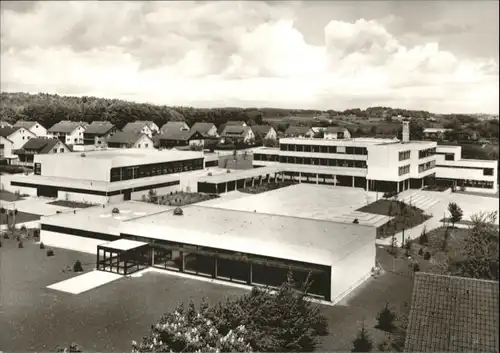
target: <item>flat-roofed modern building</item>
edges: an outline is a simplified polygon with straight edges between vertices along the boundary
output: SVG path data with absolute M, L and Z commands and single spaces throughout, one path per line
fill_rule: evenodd
M 41 218 L 41 240 L 45 245 L 68 248 L 97 254 L 96 267 L 101 270 L 124 274 L 128 274 L 147 265 L 171 271 L 243 284 L 278 286 L 286 279 L 287 272 L 291 270 L 299 281 L 311 274 L 312 282 L 310 294 L 325 300 L 336 302 L 369 277 L 375 264 L 375 246 L 376 228 L 365 225 L 316 220 L 311 219 L 198 206 L 189 206 L 179 209 L 131 201 L 105 207 L 94 207 Z
M 167 192 L 178 189 L 180 182 L 180 173 L 204 169 L 203 153 L 194 151 L 164 151 L 141 149 L 110 149 L 81 153 L 70 153 L 58 155 L 35 155 L 34 160 L 34 175 L 15 175 L 10 182 L 10 189 L 17 190 L 27 195 L 50 197 L 75 201 L 104 204 L 139 198 L 150 190 L 155 189 L 159 192 Z
M 457 187 L 462 187 L 469 191 L 496 193 L 498 190 L 498 160 L 461 159 L 461 146 L 453 146 L 437 145 L 436 168 L 436 179 L 451 183 Z

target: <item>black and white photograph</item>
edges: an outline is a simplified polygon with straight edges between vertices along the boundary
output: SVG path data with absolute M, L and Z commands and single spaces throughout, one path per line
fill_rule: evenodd
M 333 352 L 392 352 L 499 353 L 499 325 L 499 0 L 148 1 L 0 1 L 0 353 Z

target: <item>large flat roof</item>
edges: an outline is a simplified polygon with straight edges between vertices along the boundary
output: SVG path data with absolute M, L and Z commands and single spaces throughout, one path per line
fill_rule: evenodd
M 170 206 L 163 206 L 137 201 L 128 201 L 116 204 L 109 204 L 104 207 L 100 206 L 96 206 L 62 213 L 41 218 L 41 223 L 91 231 L 119 236 L 119 227 L 122 222 L 133 219 L 172 209 Z M 113 214 L 112 211 L 116 207 L 120 212 L 117 214 Z
M 325 145 L 346 146 L 361 147 L 365 146 L 392 143 L 399 143 L 400 141 L 396 139 L 378 138 L 369 138 L 365 137 L 346 139 L 327 139 L 317 138 L 295 137 L 288 138 L 284 138 L 280 139 L 280 143 L 297 144 Z
M 34 158 L 43 162 L 44 159 L 58 158 L 63 164 L 65 159 L 66 160 L 86 158 L 91 165 L 92 160 L 104 160 L 109 161 L 111 167 L 117 167 L 166 162 L 199 158 L 203 158 L 203 152 L 195 151 L 164 150 L 140 148 L 124 148 L 122 149 L 109 149 L 81 152 L 76 152 L 60 154 L 54 154 L 38 155 Z M 85 157 L 81 157 L 84 153 Z
M 282 216 L 253 212 L 249 212 L 198 206 L 188 206 L 183 208 L 183 216 L 174 215 L 173 210 L 163 212 L 127 221 L 121 224 L 122 233 L 126 233 L 156 239 L 162 239 L 170 241 L 266 256 L 326 265 L 330 265 L 346 256 L 349 251 L 353 251 L 356 244 L 374 243 L 375 239 L 376 228 L 358 224 L 340 223 L 295 217 Z

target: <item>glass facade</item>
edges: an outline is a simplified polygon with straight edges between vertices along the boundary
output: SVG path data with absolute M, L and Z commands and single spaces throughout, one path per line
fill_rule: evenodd
M 197 158 L 188 160 L 167 162 L 161 163 L 149 164 L 116 168 L 112 168 L 110 172 L 110 181 L 112 182 L 135 179 L 170 174 L 203 169 L 203 158 Z
M 406 165 L 404 166 L 400 166 L 399 169 L 399 176 L 407 174 L 410 172 L 410 165 Z
M 422 150 L 419 151 L 419 159 L 420 159 L 435 155 L 436 153 L 436 147 Z
M 337 153 L 355 155 L 367 155 L 368 153 L 366 147 L 341 146 L 311 145 L 289 144 L 283 144 L 283 143 L 279 145 L 281 151 L 303 152 L 322 153 Z
M 306 165 L 313 165 L 335 167 L 358 168 L 367 168 L 367 163 L 363 160 L 338 159 L 328 158 L 317 158 L 289 156 L 279 156 L 279 163 L 286 163 Z
M 399 154 L 399 161 L 403 161 L 409 159 L 410 159 L 411 155 L 411 151 L 409 150 L 405 151 L 400 151 Z
M 437 161 L 433 160 L 426 163 L 420 164 L 419 167 L 419 173 L 435 168 L 436 164 L 436 162 Z

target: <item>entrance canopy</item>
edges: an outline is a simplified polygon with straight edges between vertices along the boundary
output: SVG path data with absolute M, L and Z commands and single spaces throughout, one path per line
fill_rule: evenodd
M 125 239 L 120 239 L 97 246 L 97 269 L 108 272 L 124 275 L 132 274 L 150 265 L 150 257 L 149 244 L 145 242 Z
M 141 247 L 148 244 L 147 243 L 133 240 L 123 239 L 119 239 L 114 241 L 103 244 L 100 245 L 101 248 L 113 251 L 114 252 L 120 252 L 132 250 Z

